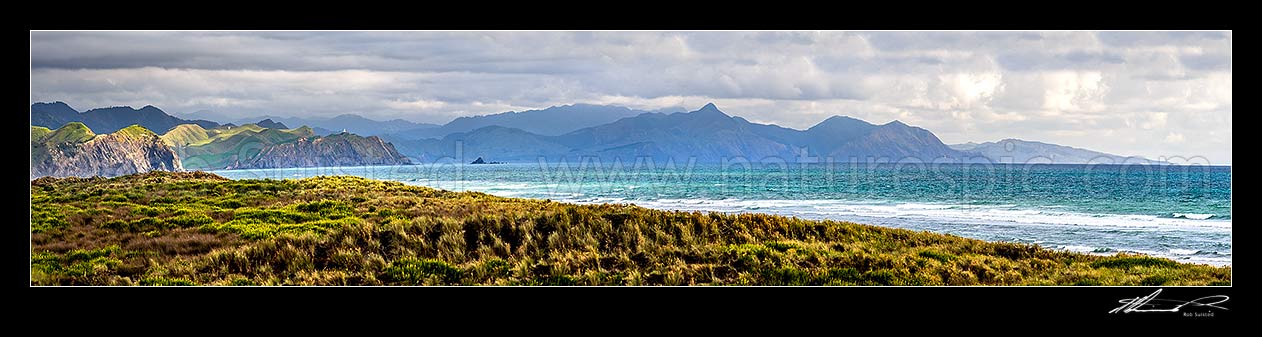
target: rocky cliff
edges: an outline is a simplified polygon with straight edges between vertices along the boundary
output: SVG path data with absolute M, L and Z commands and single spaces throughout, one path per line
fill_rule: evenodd
M 390 144 L 375 136 L 365 137 L 347 133 L 322 137 L 302 138 L 295 141 L 268 146 L 262 149 L 259 154 L 236 164 L 233 168 L 245 169 L 250 168 L 326 167 L 378 165 L 402 165 L 412 163 Z
M 95 135 L 85 124 L 74 122 L 54 131 L 39 127 L 32 126 L 31 143 L 31 179 L 46 176 L 60 177 L 77 176 L 83 177 L 98 176 L 109 177 L 158 170 L 167 171 L 183 171 L 181 163 L 174 150 L 168 146 L 153 132 L 138 126 L 131 126 L 110 134 Z

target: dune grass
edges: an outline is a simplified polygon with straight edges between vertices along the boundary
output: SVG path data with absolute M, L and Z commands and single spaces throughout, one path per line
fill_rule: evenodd
M 474 192 L 452 192 L 355 177 L 319 177 L 296 180 L 228 180 L 212 174 L 152 172 L 109 179 L 43 178 L 31 182 L 32 285 L 1230 285 L 1231 268 L 1177 263 L 1166 259 L 1137 255 L 1098 256 L 1050 250 L 1024 244 L 987 242 L 947 235 L 842 222 L 809 220 L 761 214 L 731 214 L 660 211 L 625 204 L 577 205 L 540 200 L 505 198 Z

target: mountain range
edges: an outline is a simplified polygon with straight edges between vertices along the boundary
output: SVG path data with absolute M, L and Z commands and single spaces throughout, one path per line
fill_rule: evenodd
M 792 163 L 804 154 L 810 157 L 840 161 L 891 161 L 909 160 L 927 162 L 944 159 L 948 162 L 1042 163 L 1071 164 L 1100 163 L 1160 164 L 1141 157 L 1129 157 L 1040 142 L 1009 139 L 995 142 L 946 145 L 928 130 L 896 121 L 878 125 L 846 116 L 833 116 L 805 130 L 790 129 L 772 124 L 753 123 L 740 117 L 725 114 L 711 103 L 695 111 L 667 113 L 626 110 L 640 114 L 555 135 L 532 132 L 507 122 L 479 127 L 473 130 L 450 132 L 440 138 L 428 137 L 445 131 L 462 130 L 473 124 L 453 122 L 427 131 L 384 135 L 404 154 L 424 161 L 456 156 L 457 144 L 462 155 L 471 158 L 480 156 L 497 160 L 534 162 L 541 156 L 551 159 L 591 157 L 628 160 L 645 157 L 661 160 L 681 160 L 694 159 L 698 162 L 722 162 L 723 158 L 756 161 L 768 158 L 780 158 Z M 510 114 L 519 120 L 547 120 L 556 116 L 558 111 L 573 114 L 591 113 L 606 119 L 617 118 L 609 111 L 624 111 L 610 107 L 586 105 L 573 105 Z M 584 125 L 571 123 L 570 127 Z
M 389 136 L 393 139 L 412 139 L 441 138 L 454 133 L 468 132 L 488 126 L 498 126 L 515 128 L 534 134 L 546 136 L 556 136 L 584 128 L 614 122 L 620 119 L 648 113 L 648 111 L 635 110 L 622 107 L 585 104 L 572 104 L 574 105 L 555 106 L 544 109 L 519 112 L 512 111 L 490 115 L 459 117 L 444 125 L 430 128 L 420 128 L 403 131 Z
M 1023 163 L 1028 162 L 1083 163 L 1104 158 L 1115 163 L 1153 163 L 1140 157 L 1131 158 L 1052 144 L 1011 139 L 995 142 L 946 145 L 928 130 L 896 121 L 878 125 L 845 116 L 834 116 L 804 130 L 751 122 L 741 117 L 728 115 L 713 104 L 689 112 L 651 112 L 620 107 L 580 104 L 557 106 L 544 109 L 458 118 L 443 125 L 417 123 L 401 120 L 377 121 L 349 114 L 327 119 L 308 119 L 267 116 L 224 124 L 173 117 L 152 106 L 136 109 L 125 107 L 94 109 L 81 113 L 60 102 L 32 104 L 32 127 L 54 125 L 66 120 L 80 121 L 91 130 L 94 123 L 106 130 L 119 130 L 121 124 L 136 124 L 148 130 L 167 130 L 159 138 L 175 151 L 188 169 L 256 168 L 343 165 L 389 165 L 409 162 L 407 156 L 426 163 L 446 156 L 467 163 L 469 158 L 483 157 L 488 161 L 536 161 L 541 156 L 550 160 L 580 160 L 585 157 L 629 161 L 641 159 L 707 162 L 746 160 L 756 162 L 774 157 L 791 163 L 801 159 L 870 162 L 931 161 Z
M 99 133 L 112 133 L 134 124 L 156 132 L 164 132 L 178 125 L 185 124 L 196 124 L 206 128 L 219 127 L 220 123 L 204 120 L 187 120 L 172 116 L 153 106 L 147 105 L 139 109 L 123 106 L 91 109 L 83 112 L 79 112 L 63 102 L 58 101 L 50 103 L 36 103 L 31 105 L 31 125 L 40 126 L 51 129 L 57 129 L 71 122 L 78 122 Z
M 583 128 L 557 136 L 541 135 L 520 129 L 501 126 L 487 126 L 467 132 L 453 133 L 439 139 L 405 140 L 395 142 L 402 152 L 423 161 L 456 156 L 458 144 L 462 155 L 470 158 L 479 156 L 496 160 L 533 161 L 542 156 L 549 159 L 595 157 L 607 160 L 635 161 L 639 158 L 651 158 L 657 161 L 673 160 L 679 162 L 690 160 L 715 163 L 727 160 L 746 160 L 755 162 L 770 158 L 780 158 L 791 163 L 804 154 L 813 157 L 831 157 L 838 161 L 875 159 L 895 162 L 909 158 L 926 162 L 941 158 L 972 158 L 976 153 L 951 149 L 929 131 L 896 121 L 880 125 L 876 125 L 852 118 L 837 116 L 828 119 L 806 130 L 798 130 L 767 124 L 761 124 L 725 114 L 712 103 L 695 111 L 671 113 L 645 113 L 606 124 Z

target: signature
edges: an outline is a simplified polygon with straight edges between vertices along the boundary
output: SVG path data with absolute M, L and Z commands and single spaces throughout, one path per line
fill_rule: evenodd
M 1156 298 L 1163 290 L 1160 289 L 1149 295 L 1141 297 L 1122 299 L 1117 301 L 1123 305 L 1108 312 L 1110 313 L 1155 312 L 1178 312 L 1185 307 L 1198 307 L 1228 310 L 1227 308 L 1218 305 L 1230 299 L 1225 295 L 1217 295 L 1207 296 L 1188 301 L 1161 299 Z

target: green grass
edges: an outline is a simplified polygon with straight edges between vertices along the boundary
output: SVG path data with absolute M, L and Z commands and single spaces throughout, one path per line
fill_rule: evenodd
M 42 142 L 44 138 L 53 131 L 48 128 L 40 126 L 33 126 L 32 124 L 30 138 L 32 143 Z
M 1136 255 L 1098 256 L 1051 250 L 1025 244 L 981 241 L 954 236 L 834 221 L 818 221 L 770 215 L 659 211 L 626 204 L 578 205 L 539 200 L 504 198 L 473 192 L 453 192 L 354 177 L 317 177 L 298 180 L 229 180 L 210 174 L 154 172 L 115 178 L 43 178 L 32 181 L 32 285 L 723 285 L 1231 285 L 1231 267 L 1186 264 L 1155 257 Z

